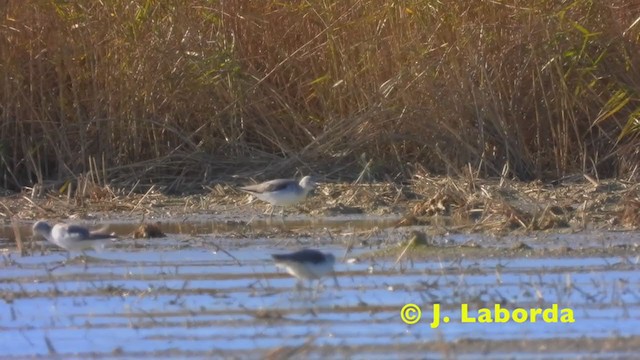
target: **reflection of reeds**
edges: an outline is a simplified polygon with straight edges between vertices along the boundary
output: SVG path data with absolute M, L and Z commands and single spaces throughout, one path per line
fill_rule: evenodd
M 604 2 L 540 3 L 509 7 L 499 2 L 466 0 L 433 3 L 415 0 L 383 4 L 358 1 L 322 2 L 300 6 L 284 2 L 240 0 L 212 6 L 208 1 L 194 1 L 188 6 L 177 0 L 139 3 L 128 0 L 116 0 L 88 7 L 72 2 L 7 2 L 0 23 L 1 103 L 0 162 L 4 181 L 14 187 L 53 179 L 66 180 L 78 174 L 92 174 L 91 181 L 101 187 L 108 181 L 124 186 L 158 184 L 174 192 L 196 188 L 210 180 L 261 171 L 266 177 L 299 168 L 312 168 L 352 179 L 407 179 L 420 165 L 433 173 L 461 176 L 471 168 L 475 176 L 513 176 L 523 179 L 557 177 L 578 171 L 603 177 L 631 173 L 638 162 L 638 67 L 629 66 L 640 60 L 636 11 Z
M 17 219 L 14 217 L 11 218 L 11 223 L 14 234 L 17 249 L 21 256 L 25 256 L 27 253 L 25 246 L 23 242 L 22 237 Z

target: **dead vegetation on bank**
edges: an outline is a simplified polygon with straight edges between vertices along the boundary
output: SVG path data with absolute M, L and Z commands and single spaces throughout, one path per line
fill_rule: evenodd
M 545 184 L 541 182 L 523 183 L 502 180 L 493 182 L 479 179 L 456 181 L 449 178 L 443 179 L 424 179 L 416 184 L 416 192 L 423 194 L 424 199 L 415 201 L 404 218 L 400 221 L 399 226 L 442 223 L 448 228 L 474 232 L 499 232 L 520 231 L 525 232 L 565 228 L 582 229 L 599 226 L 638 228 L 640 211 L 637 203 L 640 198 L 640 186 L 636 183 L 628 183 L 617 181 L 574 181 L 558 184 Z
M 213 181 L 230 181 L 234 175 L 269 177 L 293 176 L 293 169 L 327 174 L 336 179 L 375 181 L 407 181 L 422 167 L 432 174 L 462 176 L 469 163 L 483 177 L 506 175 L 523 180 L 554 179 L 577 172 L 599 177 L 638 177 L 638 143 L 640 25 L 635 1 L 591 2 L 543 2 L 509 5 L 492 1 L 400 2 L 349 1 L 292 3 L 269 1 L 146 1 L 119 0 L 106 2 L 6 2 L 0 18 L 0 163 L 0 187 L 12 188 L 78 180 L 82 175 L 99 172 L 108 183 L 123 188 L 156 185 L 175 193 Z M 530 226 L 531 220 L 514 213 L 513 221 Z M 96 190 L 97 198 L 113 196 Z
M 539 182 L 524 183 L 508 180 L 486 180 L 474 178 L 454 179 L 422 175 L 415 177 L 411 184 L 380 183 L 372 184 L 321 183 L 306 201 L 286 211 L 314 217 L 356 215 L 365 216 L 401 216 L 395 227 L 427 225 L 442 232 L 457 232 L 522 233 L 558 229 L 578 230 L 596 228 L 640 229 L 640 184 L 613 180 L 599 181 L 580 178 L 552 184 Z M 236 184 L 219 183 L 196 195 L 170 196 L 152 187 L 143 194 L 95 184 L 84 186 L 91 191 L 77 191 L 70 195 L 63 191 L 51 191 L 41 195 L 37 190 L 3 197 L 0 201 L 0 217 L 7 221 L 12 219 L 31 220 L 42 218 L 79 219 L 102 218 L 107 219 L 168 218 L 193 214 L 210 214 L 220 219 L 241 219 L 251 214 L 258 214 L 267 209 L 267 205 L 238 190 Z M 150 237 L 149 229 L 140 228 L 140 237 Z

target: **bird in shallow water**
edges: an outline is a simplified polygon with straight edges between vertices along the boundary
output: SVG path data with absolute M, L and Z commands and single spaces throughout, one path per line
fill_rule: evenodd
M 309 280 L 310 282 L 314 280 L 319 280 L 326 275 L 332 275 L 336 286 L 339 287 L 334 268 L 335 260 L 335 256 L 330 253 L 323 253 L 317 250 L 309 249 L 303 249 L 292 253 L 284 254 L 273 254 L 272 257 L 277 267 L 284 268 L 290 274 L 298 279 L 297 287 L 300 288 L 304 280 Z
M 97 251 L 102 250 L 109 243 L 117 239 L 116 235 L 112 233 L 106 233 L 104 228 L 97 230 L 90 230 L 82 226 L 59 223 L 52 226 L 45 221 L 40 220 L 35 223 L 32 228 L 34 235 L 39 234 L 50 242 L 70 252 L 75 251 L 79 251 L 83 252 L 90 249 Z
M 239 189 L 252 195 L 261 200 L 269 203 L 271 208 L 268 216 L 272 217 L 275 205 L 283 207 L 282 214 L 284 219 L 284 207 L 293 205 L 298 203 L 305 199 L 310 191 L 314 189 L 316 184 L 311 176 L 304 176 L 299 182 L 294 179 L 276 179 L 257 184 L 240 187 Z

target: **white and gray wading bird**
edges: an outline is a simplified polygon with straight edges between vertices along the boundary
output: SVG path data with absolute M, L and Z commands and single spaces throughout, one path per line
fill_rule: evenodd
M 339 289 L 339 286 L 334 268 L 335 260 L 335 256 L 330 253 L 323 253 L 319 251 L 311 249 L 304 249 L 296 252 L 285 254 L 273 254 L 272 257 L 277 267 L 284 268 L 290 274 L 298 279 L 297 288 L 301 287 L 303 280 L 307 280 L 311 281 L 316 279 L 319 280 L 324 276 L 329 274 L 333 276 L 335 284 Z
M 282 213 L 284 219 L 284 207 L 293 205 L 305 199 L 309 192 L 315 188 L 316 184 L 310 176 L 305 176 L 299 181 L 292 179 L 278 179 L 268 181 L 258 184 L 241 187 L 239 189 L 250 194 L 263 201 L 267 202 L 271 205 L 271 209 L 269 213 L 270 218 L 273 214 L 274 206 L 283 206 Z
M 50 242 L 68 251 L 82 251 L 92 249 L 95 251 L 101 250 L 109 243 L 117 239 L 116 235 L 111 233 L 107 233 L 102 229 L 92 231 L 84 227 L 77 225 L 71 225 L 59 223 L 52 226 L 46 222 L 41 220 L 34 224 L 32 229 L 34 234 L 38 234 L 42 236 Z

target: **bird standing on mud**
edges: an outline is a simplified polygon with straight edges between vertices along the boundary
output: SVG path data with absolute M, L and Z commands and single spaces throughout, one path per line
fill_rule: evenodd
M 310 176 L 305 176 L 299 181 L 292 179 L 278 179 L 268 181 L 258 184 L 241 187 L 239 189 L 252 195 L 261 200 L 269 203 L 271 208 L 268 216 L 272 217 L 275 205 L 283 207 L 282 214 L 284 219 L 284 207 L 296 204 L 300 202 L 306 198 L 309 192 L 315 188 L 316 184 Z
M 92 249 L 95 251 L 101 250 L 110 242 L 117 239 L 117 235 L 107 233 L 102 229 L 92 231 L 82 226 L 59 223 L 52 226 L 48 223 L 42 220 L 35 223 L 32 229 L 34 234 L 38 234 L 42 236 L 50 242 L 68 251 L 82 251 Z
M 304 280 L 312 281 L 316 279 L 320 279 L 324 276 L 330 274 L 333 276 L 335 284 L 339 289 L 339 286 L 334 268 L 335 260 L 335 256 L 330 253 L 323 253 L 317 250 L 309 249 L 305 249 L 287 254 L 273 254 L 272 256 L 277 267 L 284 268 L 290 274 L 298 279 L 297 287 L 300 288 Z

